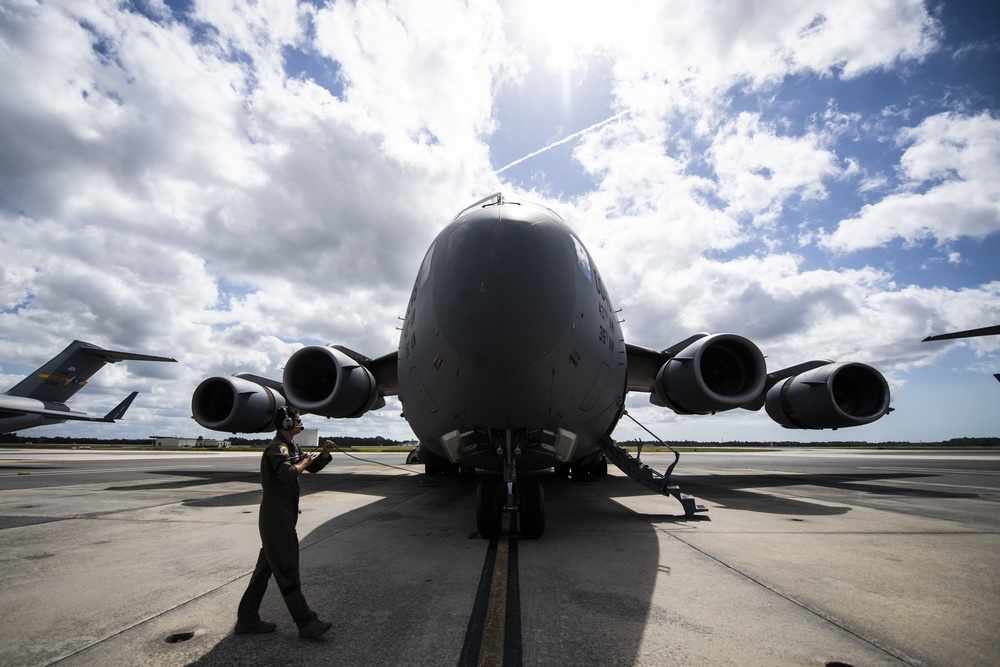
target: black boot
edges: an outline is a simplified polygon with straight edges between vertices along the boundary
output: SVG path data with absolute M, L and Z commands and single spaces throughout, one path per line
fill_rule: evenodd
M 320 621 L 318 618 L 315 618 L 299 628 L 299 634 L 300 638 L 314 639 L 319 637 L 332 628 L 332 623 Z

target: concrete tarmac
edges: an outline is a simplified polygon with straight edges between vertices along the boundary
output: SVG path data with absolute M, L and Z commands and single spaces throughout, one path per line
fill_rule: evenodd
M 0 452 L 0 665 L 388 665 L 987 665 L 1000 656 L 1000 453 L 794 452 L 684 454 L 675 481 L 711 509 L 706 516 L 685 520 L 675 500 L 650 494 L 614 469 L 603 479 L 579 481 L 544 476 L 547 530 L 540 540 L 519 540 L 515 525 L 498 540 L 483 540 L 475 531 L 475 477 L 425 477 L 400 454 L 362 455 L 374 464 L 337 455 L 324 472 L 304 477 L 299 532 L 304 593 L 314 609 L 335 627 L 320 640 L 301 640 L 272 583 L 261 616 L 279 624 L 273 635 L 238 636 L 233 633 L 236 607 L 257 555 L 258 454 L 169 454 Z M 644 461 L 662 470 L 670 460 L 664 455 L 643 455 Z

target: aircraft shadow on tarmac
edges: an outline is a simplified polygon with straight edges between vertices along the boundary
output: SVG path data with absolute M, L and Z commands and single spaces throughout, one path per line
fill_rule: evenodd
M 979 498 L 979 493 L 922 489 L 877 484 L 882 481 L 937 477 L 933 474 L 885 472 L 886 473 L 798 474 L 695 475 L 677 475 L 674 479 L 683 492 L 693 495 L 700 500 L 708 500 L 724 508 L 773 514 L 812 515 L 828 515 L 845 514 L 851 510 L 848 506 L 836 507 L 785 497 L 778 498 L 772 495 L 756 492 L 761 490 L 808 486 L 818 487 L 855 494 L 860 493 L 876 496 L 889 496 L 905 498 L 951 499 L 956 498 Z M 617 477 L 601 483 L 615 485 L 614 496 L 633 496 L 648 493 L 625 478 Z M 836 503 L 836 497 L 831 495 L 830 500 Z
M 245 482 L 259 486 L 260 477 L 258 473 L 238 473 L 223 471 L 159 470 L 149 471 L 149 474 L 176 477 L 187 478 L 167 482 L 153 483 L 138 483 L 130 485 L 107 487 L 107 491 L 169 490 L 180 489 L 233 482 Z
M 278 633 L 262 637 L 224 636 L 194 665 L 234 664 L 234 658 L 250 651 L 259 664 L 310 664 L 335 657 L 340 664 L 457 664 L 488 543 L 475 532 L 474 499 L 477 476 L 382 475 L 329 471 L 307 478 L 302 485 L 303 496 L 328 491 L 382 496 L 380 500 L 331 518 L 305 535 L 301 529 L 303 587 L 312 606 L 336 625 L 326 641 L 300 642 L 276 592 L 270 589 L 262 613 L 280 623 Z M 631 516 L 611 499 L 649 493 L 617 474 L 599 479 L 571 480 L 543 473 L 549 529 L 540 540 L 519 540 L 520 617 L 518 631 L 531 663 L 631 664 L 635 661 L 648 622 L 684 623 L 684 611 L 652 603 L 656 577 L 669 563 L 662 563 L 657 534 L 650 521 L 686 521 L 674 499 L 662 497 L 663 507 L 678 514 Z M 904 497 L 976 497 L 972 494 L 880 486 L 879 481 L 934 476 L 910 473 L 804 475 L 775 474 L 676 476 L 683 491 L 730 509 L 797 515 L 844 514 L 850 507 L 834 507 L 753 491 L 811 485 L 838 490 Z M 255 481 L 255 475 L 182 470 L 157 472 L 189 478 L 151 487 L 174 489 L 237 481 Z M 192 498 L 182 502 L 189 507 L 253 507 L 259 502 L 260 490 L 246 490 L 210 498 Z M 604 520 L 622 522 L 625 532 L 594 530 Z M 352 526 L 364 531 L 364 539 L 337 538 Z M 465 558 L 464 577 L 455 577 L 452 564 Z M 248 544 L 247 569 L 251 568 L 256 546 Z M 337 554 L 335 563 L 321 560 L 332 549 Z M 334 543 L 312 549 L 332 536 Z M 560 618 L 553 628 L 551 614 Z
M 195 507 L 230 507 L 248 505 L 259 505 L 262 492 L 259 473 L 237 473 L 226 471 L 195 471 L 180 469 L 149 471 L 152 475 L 181 477 L 185 479 L 153 483 L 145 483 L 108 487 L 107 491 L 118 492 L 195 489 L 213 485 L 241 482 L 253 485 L 253 489 L 227 494 L 215 495 L 205 498 L 194 498 L 183 500 L 181 505 Z M 383 483 L 387 480 L 386 476 L 351 472 L 330 472 L 324 471 L 314 476 L 310 474 L 301 486 L 301 497 L 324 491 L 332 491 L 348 493 L 356 492 L 363 493 L 364 489 L 373 483 Z
M 326 641 L 300 641 L 272 582 L 261 615 L 279 622 L 278 633 L 257 637 L 225 635 L 194 665 L 230 665 L 241 656 L 252 655 L 257 664 L 305 665 L 335 659 L 338 664 L 458 664 L 490 541 L 477 534 L 474 504 L 477 476 L 401 476 L 324 472 L 303 480 L 303 496 L 328 491 L 383 496 L 379 500 L 332 518 L 307 533 L 299 530 L 303 589 L 312 607 L 335 625 Z M 683 610 L 654 608 L 651 599 L 660 567 L 659 544 L 655 529 L 591 489 L 615 478 L 582 483 L 545 474 L 544 484 L 549 528 L 540 540 L 520 540 L 516 533 L 506 536 L 519 544 L 520 632 L 526 655 L 535 663 L 633 664 L 651 614 L 683 623 Z M 259 492 L 237 492 L 208 500 L 194 499 L 183 502 L 191 507 L 256 505 Z M 628 532 L 602 532 L 594 521 L 628 522 Z M 176 471 L 201 485 L 214 479 L 209 472 Z M 364 539 L 337 537 L 352 526 L 362 531 Z M 256 545 L 247 543 L 247 572 L 255 559 Z M 554 632 L 549 615 L 560 618 Z M 333 549 L 336 562 L 323 561 Z M 178 626 L 171 633 L 196 630 Z M 335 541 L 317 548 L 313 546 L 328 539 Z M 666 507 L 675 501 L 663 498 Z
M 756 489 L 776 489 L 799 486 L 811 486 L 881 496 L 932 498 L 977 498 L 980 494 L 965 492 L 935 490 L 879 485 L 880 481 L 924 478 L 938 476 L 933 474 L 886 472 L 880 473 L 809 474 L 677 475 L 674 479 L 684 492 L 726 508 L 768 513 L 814 515 L 829 515 L 847 513 L 848 507 L 831 507 L 755 492 Z M 255 485 L 259 484 L 259 475 L 255 473 L 236 473 L 225 471 L 158 470 L 155 474 L 167 476 L 180 476 L 186 479 L 160 483 L 110 487 L 108 491 L 154 490 L 171 490 L 234 482 L 244 482 Z M 372 484 L 386 482 L 386 476 L 351 472 L 329 472 L 309 477 L 302 486 L 302 496 L 325 491 L 362 493 Z M 259 504 L 260 487 L 251 490 L 206 498 L 195 498 L 183 501 L 183 505 L 198 507 L 221 507 Z M 617 476 L 602 478 L 585 478 L 579 482 L 598 484 L 610 494 L 621 497 L 646 495 L 650 493 L 626 478 Z M 683 515 L 657 515 L 663 520 L 691 520 Z M 540 474 L 547 488 L 557 479 L 553 474 Z M 421 480 L 423 484 L 432 479 L 449 479 L 417 475 L 404 478 Z M 404 477 L 400 476 L 389 482 L 398 484 Z M 705 515 L 694 518 L 711 518 Z M 419 472 L 420 466 L 412 471 Z

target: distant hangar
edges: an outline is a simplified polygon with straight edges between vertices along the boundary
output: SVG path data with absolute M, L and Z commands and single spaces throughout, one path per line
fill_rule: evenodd
M 195 438 L 166 437 L 150 436 L 153 442 L 153 447 L 178 448 L 201 448 L 226 449 L 231 446 L 230 440 L 215 440 L 205 439 L 201 437 Z

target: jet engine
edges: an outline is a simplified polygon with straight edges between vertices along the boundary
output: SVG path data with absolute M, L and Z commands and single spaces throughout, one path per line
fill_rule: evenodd
M 765 388 L 766 368 L 763 355 L 754 343 L 744 337 L 733 334 L 714 334 L 700 337 L 667 360 L 657 373 L 651 402 L 669 408 L 681 414 L 708 414 L 740 407 L 757 398 Z
M 765 410 L 772 419 L 787 428 L 814 429 L 849 427 L 866 424 L 877 420 L 889 411 L 890 392 L 886 379 L 875 369 L 862 363 L 830 363 L 781 381 L 767 392 Z
M 343 352 L 331 346 L 309 346 L 296 351 L 286 362 L 283 375 L 283 388 L 289 403 L 306 412 L 333 418 L 359 417 L 366 412 L 385 404 L 379 393 L 375 379 L 369 370 Z
M 192 399 L 192 414 L 197 423 L 208 429 L 238 433 L 249 433 L 273 430 L 275 413 L 285 404 L 285 399 L 280 393 L 269 388 L 238 377 L 213 377 L 203 381 L 194 391 Z

